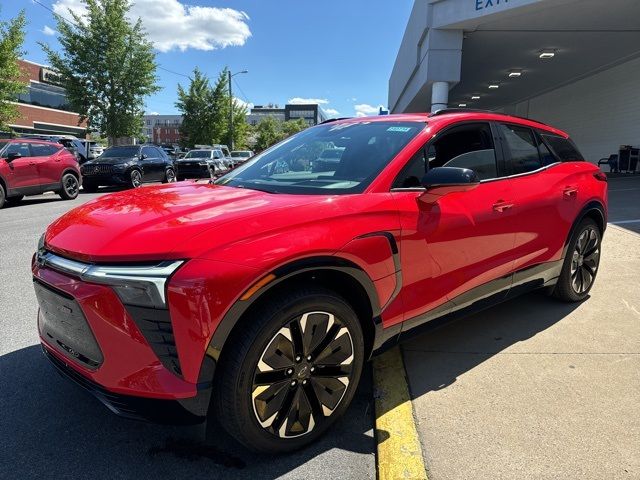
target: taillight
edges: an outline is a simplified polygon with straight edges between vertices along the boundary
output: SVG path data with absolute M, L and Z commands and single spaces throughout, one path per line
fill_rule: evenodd
M 606 174 L 603 172 L 594 173 L 593 177 L 600 181 L 607 182 L 608 180 Z

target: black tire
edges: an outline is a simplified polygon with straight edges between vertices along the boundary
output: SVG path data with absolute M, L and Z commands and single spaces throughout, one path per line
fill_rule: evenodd
M 94 181 L 89 181 L 85 179 L 83 182 L 82 187 L 85 192 L 89 193 L 93 193 L 97 192 L 99 188 L 99 184 L 92 182 Z
M 211 411 L 230 435 L 252 450 L 271 453 L 294 451 L 316 440 L 345 412 L 353 397 L 361 375 L 364 358 L 364 346 L 361 326 L 355 313 L 348 303 L 333 292 L 323 288 L 308 286 L 269 299 L 245 319 L 228 340 L 216 376 Z
M 65 200 L 71 200 L 77 198 L 79 193 L 80 185 L 79 180 L 73 173 L 67 173 L 63 175 L 61 182 L 62 187 L 59 193 L 60 197 Z
M 601 232 L 595 221 L 590 218 L 585 218 L 578 226 L 569 244 L 560 277 L 553 291 L 553 297 L 566 302 L 580 302 L 587 298 L 596 278 L 601 254 Z
M 3 185 L 0 182 L 0 209 L 4 206 L 6 198 L 6 193 Z
M 133 188 L 137 188 L 141 186 L 143 182 L 143 178 L 142 174 L 140 170 L 134 169 L 130 172 L 130 186 Z
M 24 199 L 24 195 L 16 195 L 18 196 L 14 196 L 6 198 L 5 201 L 8 205 L 9 204 L 13 205 L 18 203 Z
M 163 180 L 162 179 L 162 183 L 172 183 L 177 181 L 176 175 L 174 170 L 172 169 L 174 168 L 167 168 L 165 172 L 165 176 Z

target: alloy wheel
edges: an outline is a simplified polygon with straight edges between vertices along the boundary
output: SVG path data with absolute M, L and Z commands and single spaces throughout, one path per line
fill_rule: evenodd
M 142 178 L 141 173 L 137 170 L 133 170 L 131 173 L 131 183 L 134 189 L 135 188 L 139 188 L 142 183 Z
M 292 320 L 276 333 L 263 352 L 254 373 L 251 397 L 254 413 L 259 424 L 270 433 L 282 438 L 298 437 L 310 433 L 317 425 L 334 412 L 344 397 L 351 379 L 354 356 L 353 340 L 348 328 L 331 313 L 320 311 L 306 313 Z
M 577 294 L 581 294 L 588 290 L 594 281 L 599 263 L 600 252 L 599 243 L 599 237 L 596 231 L 593 227 L 589 227 L 582 232 L 579 237 L 572 255 L 571 266 L 571 284 L 573 289 Z
M 176 181 L 176 176 L 174 171 L 172 170 L 174 169 L 168 169 L 166 172 L 166 179 L 167 183 L 172 183 Z
M 77 178 L 73 175 L 68 175 L 65 180 L 64 187 L 65 191 L 69 197 L 75 197 L 79 190 L 79 184 Z

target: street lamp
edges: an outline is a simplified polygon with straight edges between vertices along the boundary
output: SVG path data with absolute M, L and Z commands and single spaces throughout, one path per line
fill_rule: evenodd
M 234 150 L 234 135 L 233 112 L 233 107 L 234 101 L 233 103 L 232 86 L 232 79 L 235 75 L 249 73 L 245 70 L 232 74 L 230 70 L 228 70 L 228 81 L 230 104 L 229 117 L 229 121 L 230 141 L 229 143 L 230 151 Z

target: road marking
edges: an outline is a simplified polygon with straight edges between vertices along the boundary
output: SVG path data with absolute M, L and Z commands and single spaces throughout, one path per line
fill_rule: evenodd
M 377 469 L 379 480 L 405 479 L 427 479 L 427 475 L 420 442 L 415 424 L 413 408 L 409 393 L 404 365 L 399 347 L 394 348 L 373 359 L 374 390 L 376 417 Z
M 631 220 L 625 220 L 612 222 L 608 222 L 614 225 L 628 224 L 633 223 L 640 223 L 640 219 L 635 219 Z

